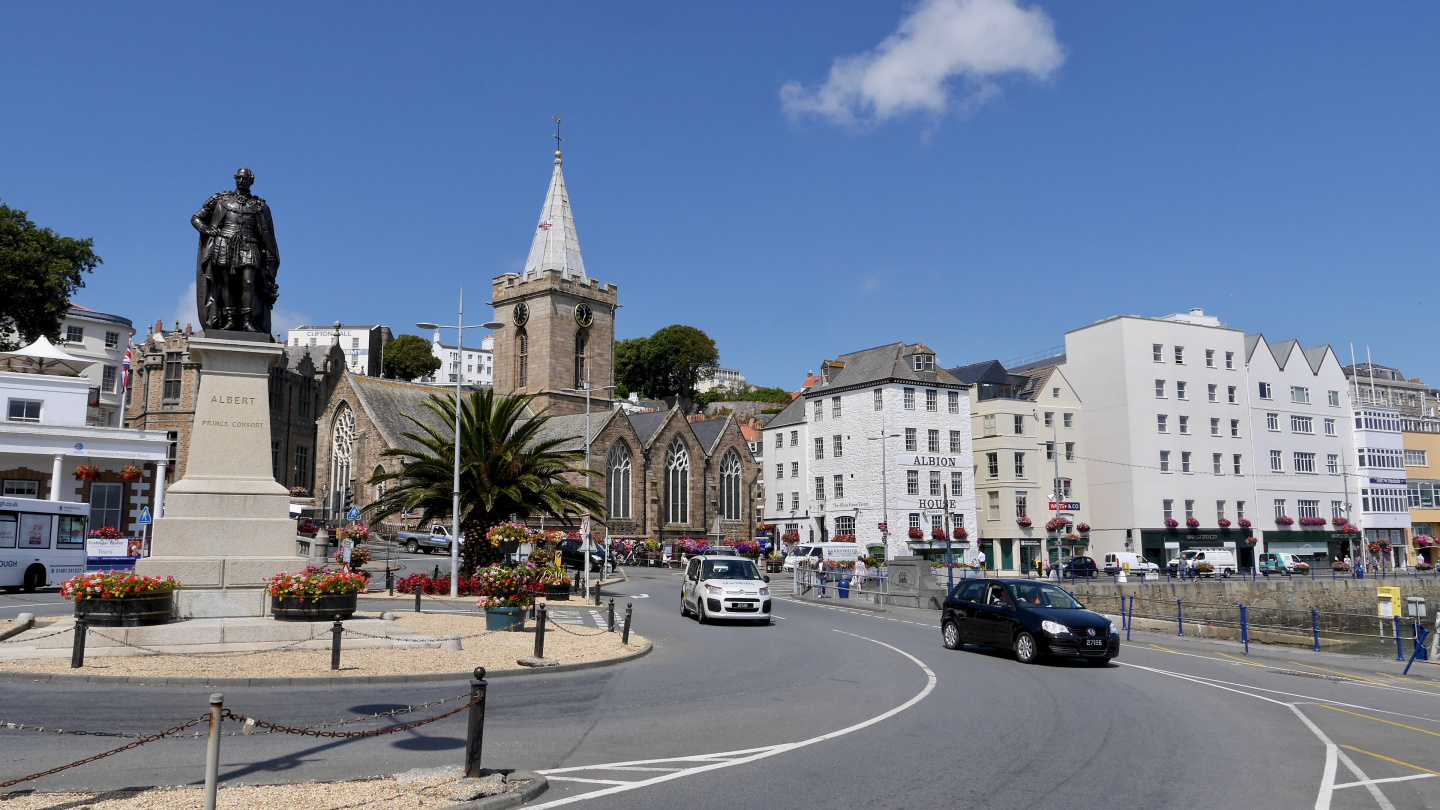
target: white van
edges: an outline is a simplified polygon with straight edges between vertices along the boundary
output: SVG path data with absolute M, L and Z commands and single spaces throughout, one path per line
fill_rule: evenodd
M 1239 569 L 1233 549 L 1218 547 L 1190 549 L 1182 552 L 1181 556 L 1170 560 L 1166 565 L 1177 573 L 1181 572 L 1181 567 L 1187 569 L 1202 562 L 1208 562 L 1214 570 L 1200 576 L 1214 576 L 1227 577 L 1234 574 Z
M 1105 554 L 1102 569 L 1107 574 L 1113 574 L 1121 572 L 1132 574 L 1159 575 L 1159 566 L 1155 563 L 1149 561 L 1141 555 L 1128 552 L 1117 552 Z
M 806 558 L 813 558 L 813 563 L 818 566 L 820 559 L 833 560 L 841 560 L 853 563 L 859 558 L 859 544 L 852 542 L 817 542 L 799 544 L 790 554 L 786 556 L 782 568 L 787 571 L 792 571 L 799 560 Z

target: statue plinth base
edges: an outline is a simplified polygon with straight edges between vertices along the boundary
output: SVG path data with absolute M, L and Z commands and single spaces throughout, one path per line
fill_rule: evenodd
M 151 557 L 137 561 L 137 573 L 152 576 L 174 576 L 182 586 L 176 597 L 178 614 L 184 618 L 207 618 L 267 615 L 270 601 L 263 580 L 278 573 L 302 570 L 309 561 L 296 553 L 296 525 L 289 515 L 289 492 L 272 478 L 267 369 L 277 364 L 285 349 L 276 343 L 220 339 L 208 336 L 191 338 L 189 352 L 202 363 L 185 477 L 166 492 L 164 516 L 154 520 Z

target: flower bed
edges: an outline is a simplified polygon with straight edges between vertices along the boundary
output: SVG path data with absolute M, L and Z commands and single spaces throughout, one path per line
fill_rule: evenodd
M 91 572 L 73 577 L 61 584 L 60 593 L 66 600 L 77 601 L 96 599 L 119 599 L 172 591 L 181 586 L 172 576 L 161 578 L 133 574 L 129 572 L 112 570 Z M 109 531 L 119 535 L 114 529 L 108 527 L 95 532 Z

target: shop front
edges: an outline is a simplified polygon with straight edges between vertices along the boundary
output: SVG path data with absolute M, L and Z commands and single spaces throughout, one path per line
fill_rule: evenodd
M 1242 568 L 1252 568 L 1255 564 L 1255 539 L 1249 529 L 1231 530 L 1186 531 L 1177 529 L 1140 529 L 1141 553 L 1146 559 L 1163 567 L 1171 560 L 1179 556 L 1181 552 L 1195 548 L 1231 548 L 1235 550 L 1237 564 Z
M 1292 554 L 1313 567 L 1328 568 L 1333 562 L 1354 555 L 1346 536 L 1327 531 L 1267 531 L 1265 537 L 1265 551 L 1272 553 L 1285 553 Z

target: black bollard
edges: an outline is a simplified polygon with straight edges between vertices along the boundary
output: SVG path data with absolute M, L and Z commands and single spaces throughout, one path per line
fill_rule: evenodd
M 394 593 L 394 572 L 390 569 L 388 560 L 387 559 L 386 578 L 386 586 L 388 593 L 388 595 L 393 597 Z
M 336 670 L 340 669 L 341 640 L 344 629 L 338 614 L 331 629 L 332 635 L 331 664 L 331 669 Z
M 594 604 L 599 607 L 601 603 L 601 578 L 597 577 L 594 581 Z
M 471 682 L 471 698 L 473 703 L 469 710 L 464 769 L 466 778 L 477 778 L 482 777 L 481 758 L 487 684 L 484 678 L 486 670 L 482 666 L 474 669 L 474 678 Z
M 628 645 L 629 636 L 632 618 L 632 611 L 633 603 L 627 603 L 623 621 L 622 640 L 622 645 Z
M 534 653 L 535 658 L 543 658 L 544 654 L 544 644 L 547 614 L 544 604 L 537 604 L 535 611 L 535 617 L 536 625 L 535 630 Z
M 415 602 L 414 612 L 419 613 L 421 612 L 422 589 L 417 582 L 414 592 Z
M 616 628 L 615 611 L 615 603 L 613 598 L 608 601 L 608 617 L 607 630 L 610 632 L 614 632 Z
M 87 627 L 87 620 L 83 616 L 76 618 L 74 625 L 74 634 L 72 651 L 71 668 L 83 668 L 84 661 Z

